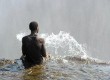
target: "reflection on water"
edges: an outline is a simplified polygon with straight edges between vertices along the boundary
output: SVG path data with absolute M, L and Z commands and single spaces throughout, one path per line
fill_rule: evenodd
M 23 74 L 22 79 L 25 80 L 43 80 L 46 79 L 42 76 L 45 75 L 44 66 L 42 65 L 37 66 L 39 65 L 35 66 L 31 68 L 24 71 Z

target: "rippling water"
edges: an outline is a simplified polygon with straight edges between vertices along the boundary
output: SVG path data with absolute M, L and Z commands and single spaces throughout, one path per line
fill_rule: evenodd
M 55 35 L 55 34 L 52 33 L 51 35 L 45 34 L 41 34 L 40 36 L 44 38 L 45 38 L 46 44 L 47 52 L 51 54 L 51 58 L 48 60 L 44 61 L 43 65 L 37 65 L 29 69 L 25 70 L 24 69 L 22 65 L 22 64 L 21 60 L 17 59 L 11 62 L 14 62 L 12 63 L 7 63 L 7 61 L 5 60 L 1 60 L 2 63 L 6 63 L 4 64 L 2 64 L 0 68 L 0 80 L 110 80 L 110 63 L 108 62 L 103 61 L 98 59 L 93 58 L 87 55 L 86 49 L 87 48 L 77 42 L 70 34 L 62 31 L 60 33 Z M 17 39 L 20 41 L 25 34 L 25 33 L 19 33 L 21 34 L 17 34 Z
M 60 59 L 49 60 L 45 63 L 42 65 L 36 66 L 31 68 L 27 70 L 21 69 L 16 65 L 12 66 L 12 65 L 9 67 L 8 68 L 4 67 L 4 71 L 2 67 L 2 70 L 0 72 L 0 79 L 3 80 L 110 80 L 110 68 L 109 64 L 88 63 L 85 61 L 78 60 L 74 61 L 68 60 L 67 61 L 64 59 L 58 58 Z

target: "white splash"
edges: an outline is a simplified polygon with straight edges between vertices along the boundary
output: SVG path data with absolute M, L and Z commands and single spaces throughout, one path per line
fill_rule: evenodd
M 16 38 L 20 41 L 22 40 L 22 38 L 27 34 L 23 33 L 18 33 L 20 34 L 16 34 Z
M 50 35 L 41 34 L 41 37 L 43 35 L 44 40 L 45 38 L 46 47 L 51 49 L 53 47 L 55 49 L 54 53 L 56 54 L 71 55 L 71 54 L 75 55 L 79 55 L 83 58 L 87 58 L 87 56 L 85 48 L 74 39 L 74 37 L 72 37 L 69 33 L 62 31 L 60 31 L 58 35 L 57 33 L 56 35 L 53 33 Z

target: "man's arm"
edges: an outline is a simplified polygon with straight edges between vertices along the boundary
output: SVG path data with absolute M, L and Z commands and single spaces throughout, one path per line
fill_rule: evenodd
M 41 52 L 43 57 L 46 57 L 46 49 L 43 43 L 42 46 Z
M 46 52 L 45 43 L 44 39 L 41 38 L 39 39 L 42 44 L 41 49 L 41 53 L 43 57 L 46 57 Z
M 22 55 L 25 56 L 25 47 L 24 40 L 24 36 L 22 39 Z

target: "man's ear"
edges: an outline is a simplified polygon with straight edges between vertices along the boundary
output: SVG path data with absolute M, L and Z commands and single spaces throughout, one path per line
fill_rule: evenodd
M 37 26 L 37 34 L 39 32 L 39 28 Z

